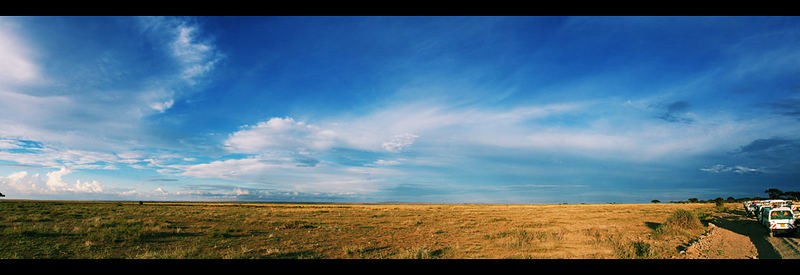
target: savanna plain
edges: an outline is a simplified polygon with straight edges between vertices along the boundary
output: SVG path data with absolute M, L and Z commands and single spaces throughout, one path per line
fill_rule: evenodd
M 682 251 L 707 230 L 708 223 L 718 217 L 734 215 L 741 204 L 733 203 L 722 206 L 700 203 L 674 204 L 575 204 L 547 205 L 525 204 L 327 204 L 237 203 L 207 202 L 97 202 L 2 200 L 0 204 L 0 259 L 51 259 L 55 258 L 88 259 L 106 258 L 141 259 L 261 259 L 268 258 L 291 259 L 457 259 L 489 258 L 496 259 L 595 259 L 675 258 L 682 256 Z

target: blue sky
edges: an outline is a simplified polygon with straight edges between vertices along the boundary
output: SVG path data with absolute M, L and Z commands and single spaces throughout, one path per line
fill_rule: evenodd
M 797 190 L 800 172 L 800 19 L 793 17 L 0 17 L 0 191 L 10 199 L 136 200 L 247 200 L 270 201 L 501 203 L 572 203 L 641 202 L 763 195 L 766 188 Z

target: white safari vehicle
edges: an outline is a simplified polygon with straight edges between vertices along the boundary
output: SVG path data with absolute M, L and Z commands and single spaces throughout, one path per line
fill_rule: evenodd
M 755 217 L 758 216 L 758 209 L 761 204 L 760 202 L 756 201 L 751 201 L 747 206 L 746 210 L 748 215 L 751 216 Z
M 796 230 L 794 214 L 790 208 L 786 207 L 780 207 L 776 208 L 765 208 L 763 212 L 762 211 L 761 223 L 766 227 L 769 232 L 770 238 L 776 234 L 781 233 L 791 233 Z
M 794 214 L 795 219 L 800 219 L 800 204 L 794 204 L 790 206 L 789 206 Z
M 800 221 L 800 204 L 794 204 L 790 206 L 790 207 L 794 215 L 795 221 L 795 226 L 796 224 L 797 226 Z

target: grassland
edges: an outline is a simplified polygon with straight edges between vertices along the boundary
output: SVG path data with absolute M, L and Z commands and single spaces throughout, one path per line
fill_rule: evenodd
M 705 220 L 725 208 L 715 208 L 713 204 L 607 204 L 531 205 L 341 204 L 171 203 L 96 202 L 19 201 L 0 201 L 0 259 L 80 258 L 171 259 L 224 259 L 245 258 L 338 259 L 342 258 L 371 259 L 515 258 L 560 259 L 670 258 L 679 254 L 679 249 L 703 232 L 704 228 L 683 229 L 672 226 L 668 219 L 678 210 L 685 210 Z

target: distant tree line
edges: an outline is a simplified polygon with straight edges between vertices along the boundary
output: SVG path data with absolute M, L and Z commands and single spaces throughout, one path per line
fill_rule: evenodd
M 728 202 L 726 203 L 741 202 L 755 200 L 782 199 L 789 200 L 793 200 L 797 201 L 800 200 L 800 191 L 789 191 L 785 192 L 775 188 L 771 188 L 764 191 L 767 195 L 767 197 L 747 197 L 739 198 L 729 197 L 726 199 L 721 198 L 723 197 L 718 197 L 714 199 L 702 200 L 695 198 L 690 198 L 685 201 L 670 201 L 670 203 L 718 203 Z M 660 200 L 652 200 L 651 203 L 660 203 Z

